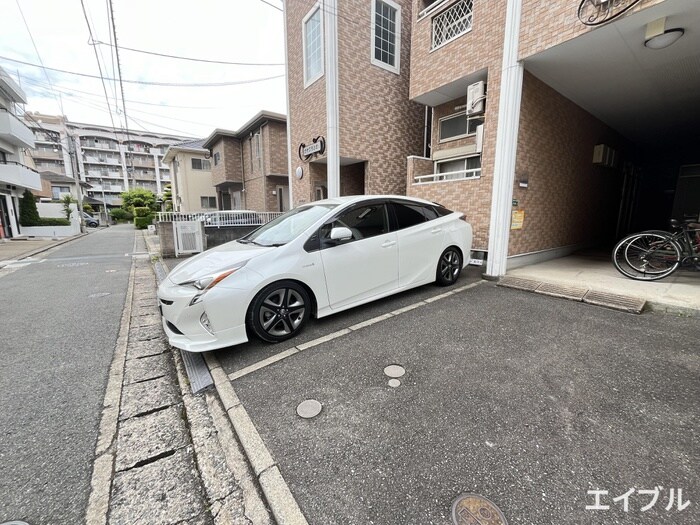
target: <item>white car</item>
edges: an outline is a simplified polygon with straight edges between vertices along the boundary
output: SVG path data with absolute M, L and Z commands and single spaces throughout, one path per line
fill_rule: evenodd
M 157 290 L 163 325 L 171 345 L 192 352 L 208 351 L 247 342 L 250 333 L 267 342 L 280 342 L 297 334 L 311 316 L 321 318 L 405 290 L 433 282 L 446 286 L 454 283 L 469 260 L 473 231 L 462 214 L 428 201 L 398 196 L 352 196 L 317 201 L 297 207 L 242 238 L 208 250 L 183 262 L 173 269 Z

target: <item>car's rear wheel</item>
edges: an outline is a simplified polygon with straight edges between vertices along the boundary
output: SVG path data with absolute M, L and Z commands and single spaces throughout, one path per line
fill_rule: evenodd
M 301 330 L 308 319 L 311 311 L 311 303 L 309 295 L 303 286 L 293 281 L 281 281 L 268 285 L 256 295 L 248 311 L 248 326 L 257 337 L 265 341 L 274 343 L 283 341 L 295 336 Z
M 459 250 L 455 247 L 449 247 L 441 254 L 438 264 L 436 274 L 436 282 L 441 286 L 448 286 L 454 284 L 458 279 L 462 269 L 462 256 Z

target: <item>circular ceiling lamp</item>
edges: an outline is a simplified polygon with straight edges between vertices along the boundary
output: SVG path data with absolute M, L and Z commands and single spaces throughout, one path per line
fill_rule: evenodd
M 668 47 L 681 38 L 684 34 L 684 28 L 674 28 L 665 30 L 664 32 L 655 36 L 646 39 L 644 43 L 645 47 L 652 49 L 662 49 Z

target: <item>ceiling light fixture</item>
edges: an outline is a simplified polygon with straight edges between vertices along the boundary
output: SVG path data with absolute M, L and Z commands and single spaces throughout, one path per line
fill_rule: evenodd
M 662 49 L 671 45 L 683 36 L 685 30 L 681 28 L 677 28 L 665 29 L 666 17 L 647 23 L 644 46 L 648 48 L 653 49 Z

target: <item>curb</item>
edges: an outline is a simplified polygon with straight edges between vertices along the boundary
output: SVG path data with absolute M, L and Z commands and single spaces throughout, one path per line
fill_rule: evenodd
M 269 506 L 274 518 L 279 525 L 309 525 L 307 521 L 278 468 L 247 412 L 243 406 L 226 374 L 217 359 L 210 353 L 205 353 L 204 357 L 213 379 L 216 390 L 233 427 L 257 478 L 266 501 Z

